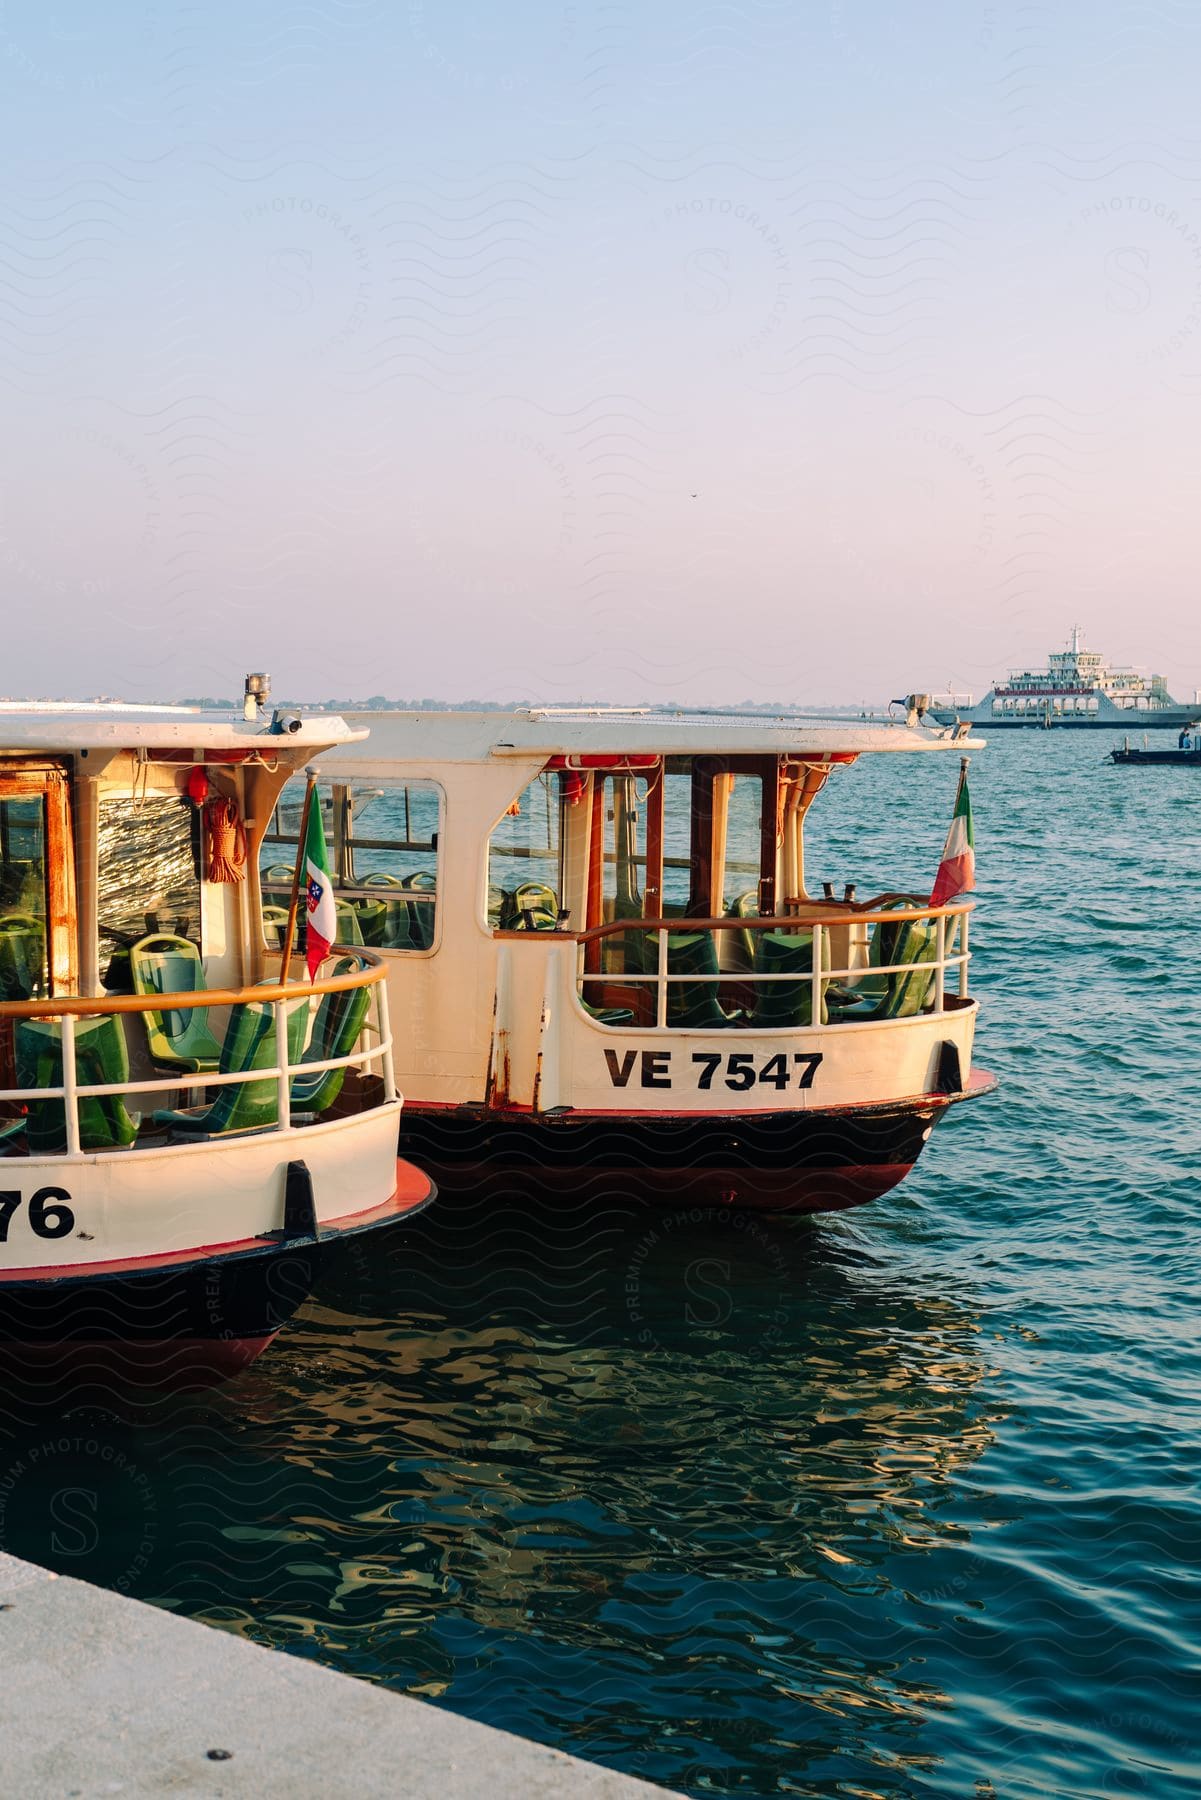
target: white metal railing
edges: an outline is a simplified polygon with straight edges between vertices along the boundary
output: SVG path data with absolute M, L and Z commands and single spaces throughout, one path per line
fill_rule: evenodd
M 689 1029 L 669 1020 L 671 988 L 714 988 L 716 1001 L 722 990 L 753 988 L 758 999 L 764 986 L 809 983 L 810 1023 L 784 1029 L 810 1029 L 821 1021 L 822 1005 L 832 987 L 842 987 L 846 1002 L 868 998 L 865 982 L 905 975 L 930 978 L 919 1006 L 889 1015 L 883 995 L 874 1017 L 926 1017 L 947 1011 L 947 970 L 958 971 L 954 1000 L 968 1000 L 969 922 L 973 901 L 936 908 L 919 904 L 882 910 L 875 901 L 858 908 L 847 904 L 772 918 L 690 918 L 616 920 L 584 933 L 573 934 L 578 946 L 576 990 L 580 999 L 601 1007 L 621 1005 L 618 998 L 604 998 L 604 989 L 654 988 L 654 1030 Z M 812 934 L 808 969 L 673 970 L 671 937 L 712 935 L 730 931 L 803 936 Z M 871 963 L 866 926 L 934 925 L 934 955 L 921 954 L 903 962 Z M 588 945 L 634 933 L 658 935 L 655 970 L 606 970 L 588 967 Z M 844 967 L 831 966 L 830 945 L 833 933 L 846 934 L 847 942 L 862 954 Z M 756 1029 L 753 1016 L 728 1014 L 730 1028 Z M 870 1015 L 864 1014 L 828 1023 L 858 1024 Z M 645 1019 L 617 1029 L 651 1029 Z M 763 1023 L 761 1029 L 780 1029 L 779 1024 Z
M 352 950 L 363 966 L 352 974 L 316 978 L 313 982 L 260 983 L 248 988 L 95 997 L 61 997 L 0 1004 L 0 1032 L 9 1020 L 44 1019 L 58 1024 L 62 1069 L 62 1085 L 0 1089 L 0 1104 L 19 1109 L 46 1102 L 63 1101 L 65 1150 L 37 1150 L 36 1154 L 75 1156 L 138 1148 L 137 1139 L 127 1145 L 84 1148 L 80 1123 L 80 1103 L 92 1099 L 121 1098 L 134 1094 L 179 1094 L 246 1084 L 276 1083 L 276 1119 L 257 1128 L 261 1131 L 294 1131 L 293 1112 L 303 1116 L 303 1108 L 293 1108 L 292 1083 L 297 1076 L 308 1078 L 334 1071 L 380 1064 L 383 1096 L 360 1108 L 364 1113 L 396 1100 L 396 1091 L 385 966 L 371 951 Z M 120 1017 L 129 1014 L 243 1006 L 270 1005 L 272 1013 L 273 1060 L 269 1064 L 226 1072 L 180 1072 L 171 1076 L 98 1083 L 78 1082 L 77 1020 Z M 291 1059 L 288 1042 L 288 1015 L 323 994 L 351 991 L 373 985 L 374 1017 L 365 1017 L 354 1048 L 343 1056 L 311 1061 Z M 0 1117 L 0 1155 L 4 1147 L 4 1132 L 15 1121 Z M 163 1147 L 161 1134 L 149 1136 L 143 1147 Z M 348 950 L 339 945 L 330 957 L 346 958 Z M 217 1129 L 206 1142 L 221 1142 L 222 1132 Z M 238 1141 L 238 1128 L 229 1132 L 230 1141 Z

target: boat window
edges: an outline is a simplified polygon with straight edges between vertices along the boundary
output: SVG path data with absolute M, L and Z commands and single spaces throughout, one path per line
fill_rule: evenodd
M 490 926 L 503 929 L 555 929 L 564 903 L 565 882 L 562 852 L 564 811 L 579 803 L 578 779 L 547 772 L 535 779 L 510 806 L 495 826 L 489 838 L 487 915 Z
M 199 872 L 199 819 L 195 808 L 179 795 L 148 795 L 141 797 L 125 795 L 100 800 L 98 822 L 98 917 L 104 950 L 127 946 L 149 932 L 163 932 L 188 939 L 200 947 L 201 895 Z
M 0 798 L 0 1000 L 19 1000 L 39 997 L 48 992 L 46 852 L 45 801 L 40 797 Z
M 692 862 L 691 797 L 691 775 L 684 769 L 669 768 L 662 778 L 664 787 L 662 910 L 665 916 L 685 912 L 689 898 Z
M 418 952 L 433 950 L 436 936 L 441 792 L 434 782 L 382 782 L 378 783 L 320 782 L 317 789 L 338 905 L 339 942 Z M 263 841 L 260 862 L 264 931 L 267 947 L 279 947 L 290 900 L 306 781 L 301 777 L 285 786 Z
M 629 1017 L 642 1024 L 653 1022 L 653 996 L 644 981 L 659 967 L 659 931 L 637 923 L 661 917 L 682 922 L 669 933 L 669 956 L 684 954 L 698 959 L 698 969 L 714 978 L 696 1017 L 715 1023 L 725 1023 L 720 1006 L 747 1011 L 744 983 L 754 964 L 756 941 L 752 927 L 689 928 L 683 921 L 711 918 L 754 919 L 762 905 L 773 911 L 778 869 L 785 879 L 799 880 L 798 856 L 781 858 L 777 815 L 780 784 L 775 758 L 674 757 L 644 773 L 628 770 L 594 776 L 586 924 L 591 934 L 585 942 L 583 998 L 588 1009 L 610 1022 Z M 627 919 L 631 929 L 614 932 L 604 928 Z
M 643 891 L 646 865 L 646 778 L 627 773 L 606 777 L 603 812 L 602 914 L 605 918 L 642 916 L 644 905 Z
M 763 838 L 764 778 L 759 769 L 740 769 L 717 757 L 671 760 L 665 779 L 663 835 L 663 915 L 720 916 L 738 901 L 742 912 L 757 911 L 761 881 L 775 876 L 775 843 L 770 840 L 765 851 Z
M 764 785 L 762 777 L 756 774 L 737 774 L 732 777 L 727 808 L 722 887 L 723 915 L 735 910 L 740 916 L 757 912 L 761 869 L 763 794 Z

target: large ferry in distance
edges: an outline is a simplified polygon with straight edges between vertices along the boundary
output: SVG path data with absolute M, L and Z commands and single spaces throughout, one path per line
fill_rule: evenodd
M 1074 626 L 1066 650 L 1050 654 L 1047 669 L 1040 671 L 1011 671 L 1006 682 L 996 685 L 977 705 L 963 704 L 954 695 L 935 696 L 929 715 L 945 724 L 959 719 L 990 728 L 1128 727 L 1181 729 L 1196 717 L 1197 706 L 1182 705 L 1168 693 L 1163 676 L 1110 667 L 1099 653 L 1084 648 L 1082 627 Z

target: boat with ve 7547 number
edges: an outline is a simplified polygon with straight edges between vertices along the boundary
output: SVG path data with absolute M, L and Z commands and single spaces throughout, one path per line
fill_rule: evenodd
M 547 1186 L 817 1210 L 859 1205 L 900 1182 L 947 1109 L 993 1085 L 971 1065 L 978 1004 L 968 991 L 970 901 L 887 890 L 863 900 L 808 891 L 804 826 L 812 804 L 862 756 L 886 756 L 899 773 L 912 758 L 970 749 L 965 733 L 920 725 L 658 712 L 542 709 L 507 713 L 417 712 L 350 715 L 371 734 L 323 759 L 322 801 L 332 853 L 342 941 L 365 944 L 383 959 L 393 1003 L 408 1024 L 396 1066 L 406 1094 L 403 1145 L 446 1182 L 535 1180 Z M 298 828 L 299 791 L 286 789 L 264 842 L 261 878 L 265 931 L 280 931 Z

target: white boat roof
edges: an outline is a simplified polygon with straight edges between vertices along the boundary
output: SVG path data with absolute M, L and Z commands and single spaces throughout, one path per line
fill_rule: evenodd
M 239 708 L 215 709 L 181 706 L 136 705 L 119 702 L 61 702 L 0 700 L 0 754 L 70 752 L 82 749 L 239 750 L 289 751 L 298 756 L 359 740 L 367 735 L 365 726 L 350 726 L 340 715 L 320 713 L 292 713 L 302 721 L 296 732 L 272 733 L 269 713 L 248 722 Z
M 389 764 L 485 762 L 493 758 L 565 755 L 629 755 L 782 754 L 819 757 L 840 754 L 983 749 L 983 739 L 956 735 L 953 727 L 906 725 L 903 721 L 695 711 L 529 708 L 507 712 L 415 711 L 347 712 L 348 724 L 369 728 L 369 741 L 335 759 L 386 772 Z

